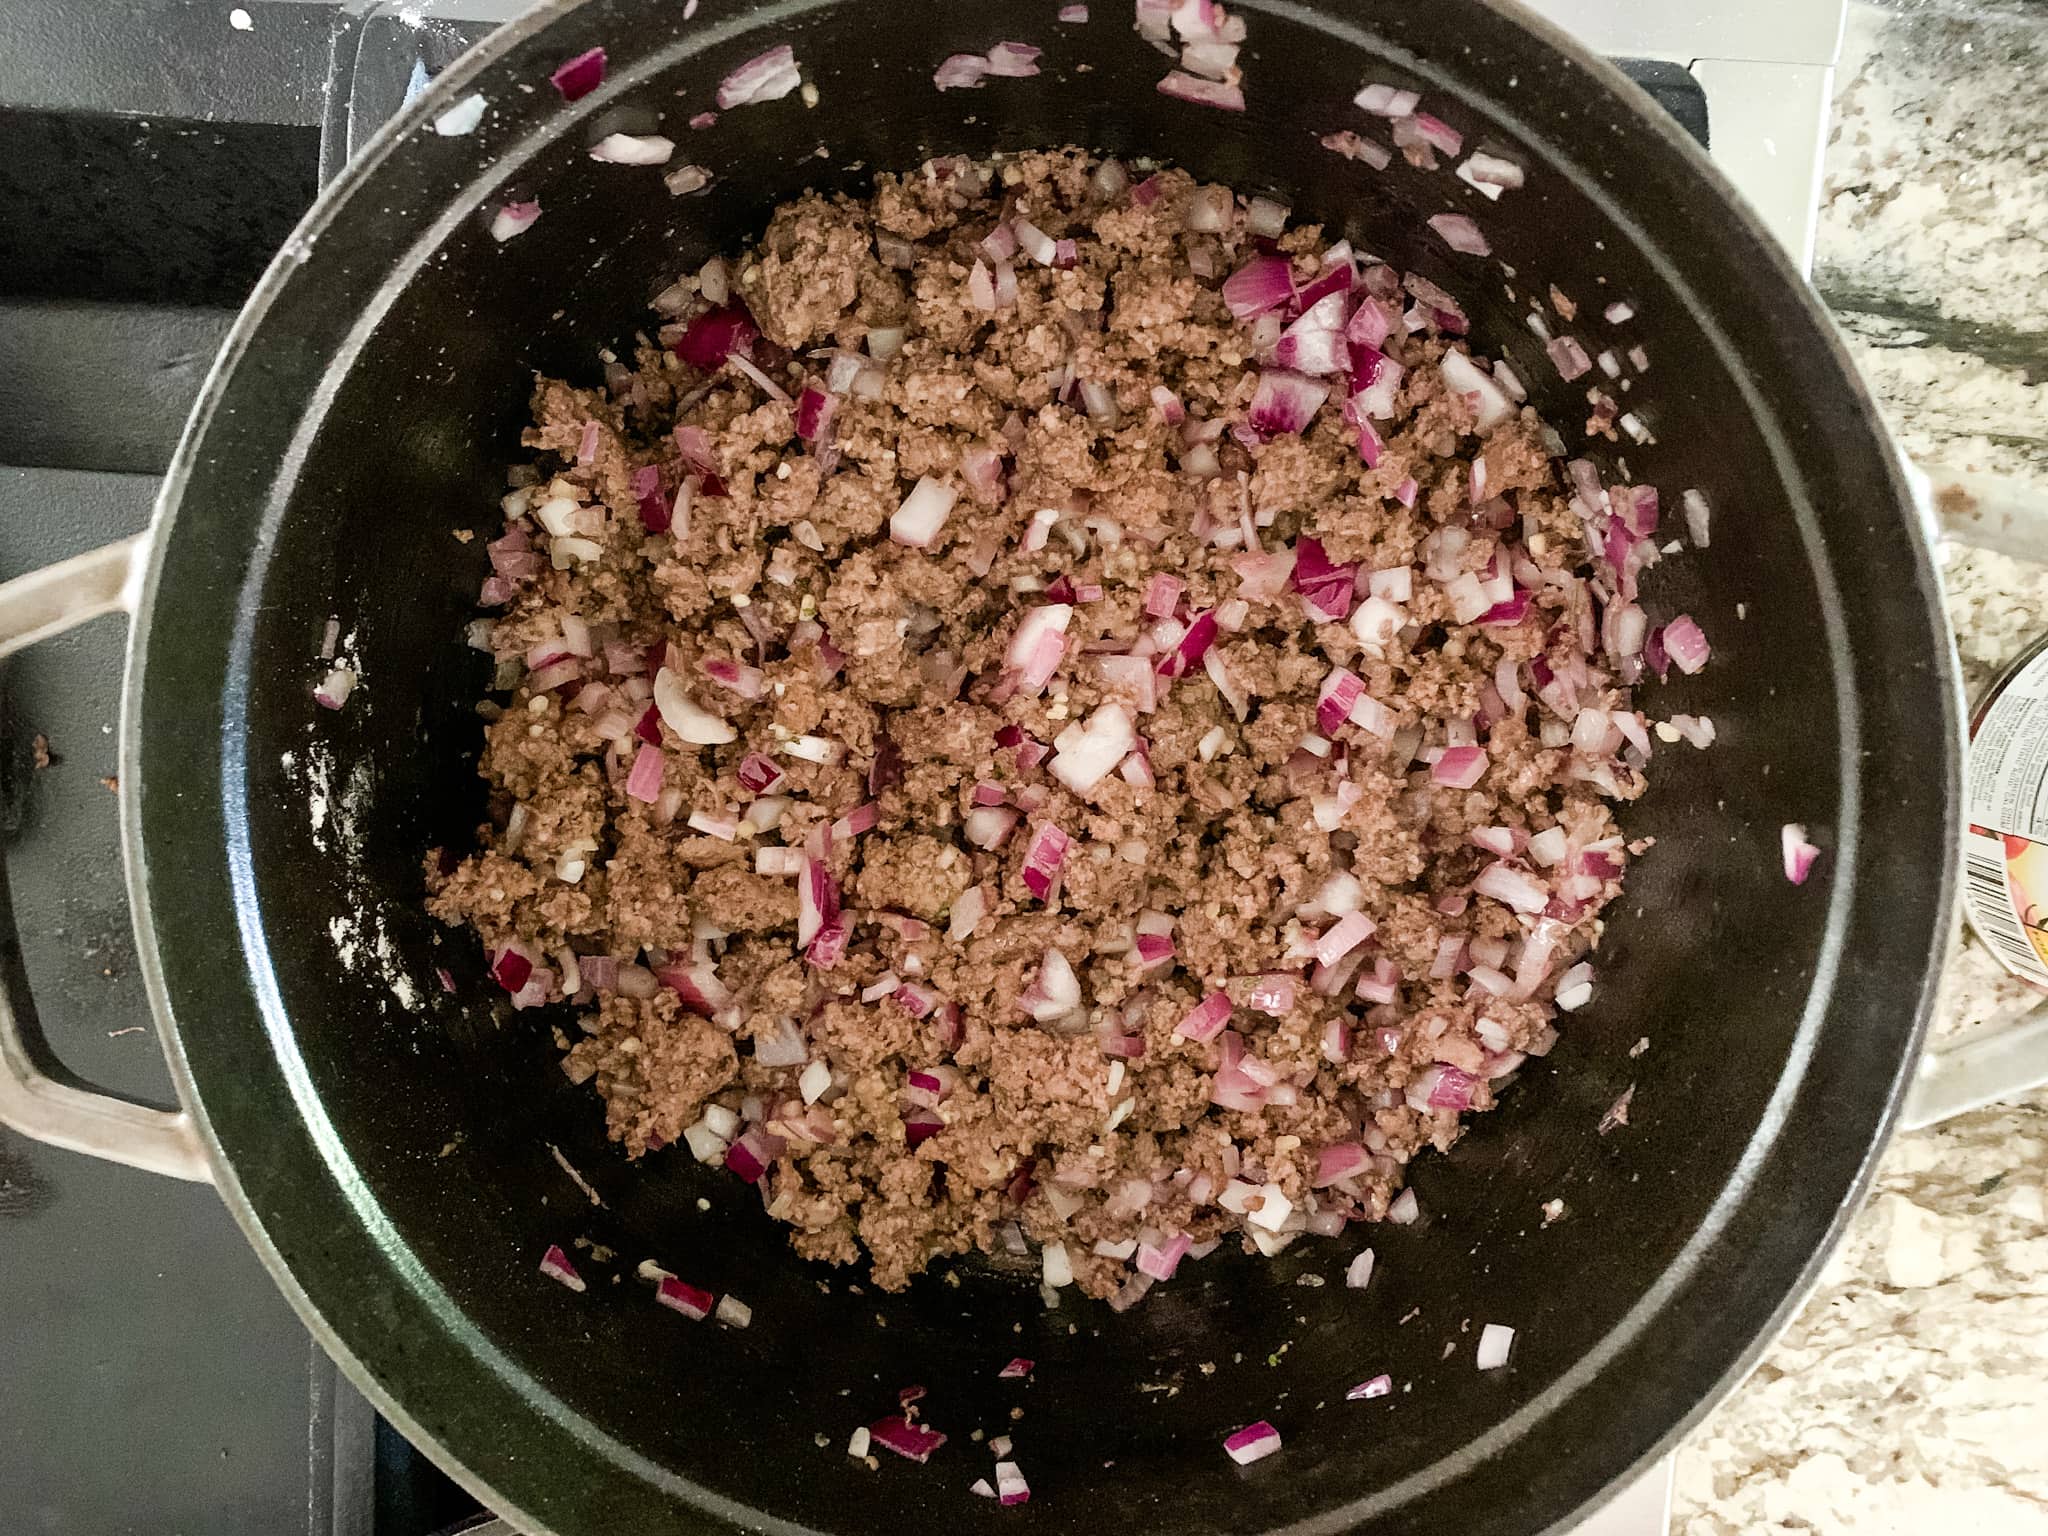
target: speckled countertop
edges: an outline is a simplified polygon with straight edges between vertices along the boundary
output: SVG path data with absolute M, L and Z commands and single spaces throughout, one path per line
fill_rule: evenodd
M 1771 1536 L 1789 1532 L 2048 1536 L 2048 1089 L 1897 1139 L 1884 1160 L 1876 1189 L 1814 1296 L 1752 1378 L 1692 1436 L 1679 1455 L 1674 1530 L 1686 1536 Z M 1837 83 L 1837 125 L 1828 156 L 1814 280 L 1909 452 L 2030 478 L 2048 498 L 2048 0 L 1852 4 Z M 2048 629 L 2048 570 L 1976 551 L 1945 551 L 1950 615 L 1972 694 L 2032 637 Z M 1945 1039 L 2021 1014 L 2039 1001 L 1966 939 L 1951 958 L 1936 1028 Z

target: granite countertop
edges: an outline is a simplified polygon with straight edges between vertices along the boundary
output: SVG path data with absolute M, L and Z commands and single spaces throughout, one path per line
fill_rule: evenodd
M 2044 1536 L 2048 1531 L 2048 1089 L 1897 1139 L 1884 1159 L 1875 1191 L 1814 1295 L 1750 1380 L 1696 1431 L 1679 1454 L 1674 1530 L 1686 1536 L 1761 1536 L 1765 1533 L 1925 1533 L 1966 1526 L 1972 1536 Z M 2048 498 L 2048 100 L 2048 0 L 1853 0 L 1837 81 L 1837 123 L 1827 158 L 1814 281 L 1904 444 L 1914 454 L 2027 478 Z M 1951 619 L 1972 696 L 2048 622 L 2048 568 L 1952 547 L 1943 553 Z M 1935 1029 L 1946 1040 L 2024 1013 L 2041 1001 L 1964 937 L 1948 968 Z

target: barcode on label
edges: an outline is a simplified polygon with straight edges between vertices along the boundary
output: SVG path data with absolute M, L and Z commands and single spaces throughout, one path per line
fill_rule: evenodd
M 1999 843 L 1972 835 L 1965 842 L 1965 867 L 1967 909 L 1979 938 L 2009 965 L 2035 981 L 2048 985 L 2048 965 L 2044 965 L 2012 907 L 2002 849 Z

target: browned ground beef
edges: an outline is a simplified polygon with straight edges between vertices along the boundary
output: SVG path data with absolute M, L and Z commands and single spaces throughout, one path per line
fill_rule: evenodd
M 1340 380 L 1300 434 L 1249 426 L 1264 336 L 1225 307 L 1222 280 L 1264 250 L 1288 257 L 1298 287 L 1323 269 L 1318 230 L 1255 237 L 1241 202 L 1225 232 L 1187 229 L 1192 180 L 1169 169 L 1137 186 L 1070 151 L 882 176 L 868 202 L 805 197 L 776 211 L 760 246 L 665 293 L 666 327 L 595 390 L 542 380 L 487 594 L 504 700 L 483 705 L 495 817 L 452 873 L 427 860 L 434 913 L 476 930 L 517 1007 L 570 999 L 582 1031 L 563 1064 L 599 1092 L 628 1155 L 703 1156 L 750 1176 L 802 1255 L 846 1264 L 867 1249 L 878 1284 L 897 1289 L 938 1255 L 1042 1244 L 1048 1279 L 1128 1302 L 1145 1289 L 1134 1254 L 1232 1240 L 1274 1251 L 1300 1233 L 1385 1217 L 1417 1150 L 1448 1145 L 1528 1053 L 1548 1050 L 1558 977 L 1593 941 L 1625 860 L 1607 802 L 1640 793 L 1642 759 L 1596 710 L 1638 726 L 1624 689 L 1585 663 L 1597 565 L 1542 422 L 1505 403 L 1487 431 L 1438 367 L 1463 328 L 1435 291 L 1362 256 L 1351 304 L 1378 304 L 1392 331 L 1380 349 L 1406 369 L 1366 466 Z M 1376 573 L 1408 590 L 1377 653 L 1295 590 L 1319 546 L 1350 616 Z M 793 396 L 832 384 L 837 417 L 805 442 L 796 410 L 731 364 L 685 362 L 734 320 L 751 362 Z M 976 244 L 1016 216 L 1074 248 L 1071 267 L 984 257 Z M 889 522 L 923 477 L 958 498 L 929 548 L 892 540 Z M 1067 620 L 1050 684 L 1021 682 L 1012 642 L 1029 615 Z M 1460 575 L 1533 588 L 1525 616 L 1456 622 Z M 1367 702 L 1318 725 L 1318 701 L 1334 666 L 1357 675 Z M 1431 764 L 1468 742 L 1486 753 L 1476 784 L 1451 788 Z M 1315 940 L 1354 910 L 1370 937 L 1319 967 Z M 1211 994 L 1227 995 L 1227 1029 L 1194 1039 L 1182 1022 Z M 1025 868 L 1049 828 L 1071 840 L 1048 886 Z M 1218 625 L 1207 654 L 1162 664 L 1196 620 Z M 765 795 L 742 781 L 750 753 L 781 772 Z M 1149 962 L 1134 947 L 1141 919 L 1172 951 Z M 1533 912 L 1487 894 L 1535 887 Z

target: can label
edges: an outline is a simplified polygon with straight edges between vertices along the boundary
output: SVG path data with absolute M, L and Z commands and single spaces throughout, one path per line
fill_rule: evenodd
M 2011 971 L 2038 986 L 2048 989 L 2048 643 L 2040 644 L 1993 688 L 1973 719 L 1966 789 L 1965 908 L 1980 939 Z

